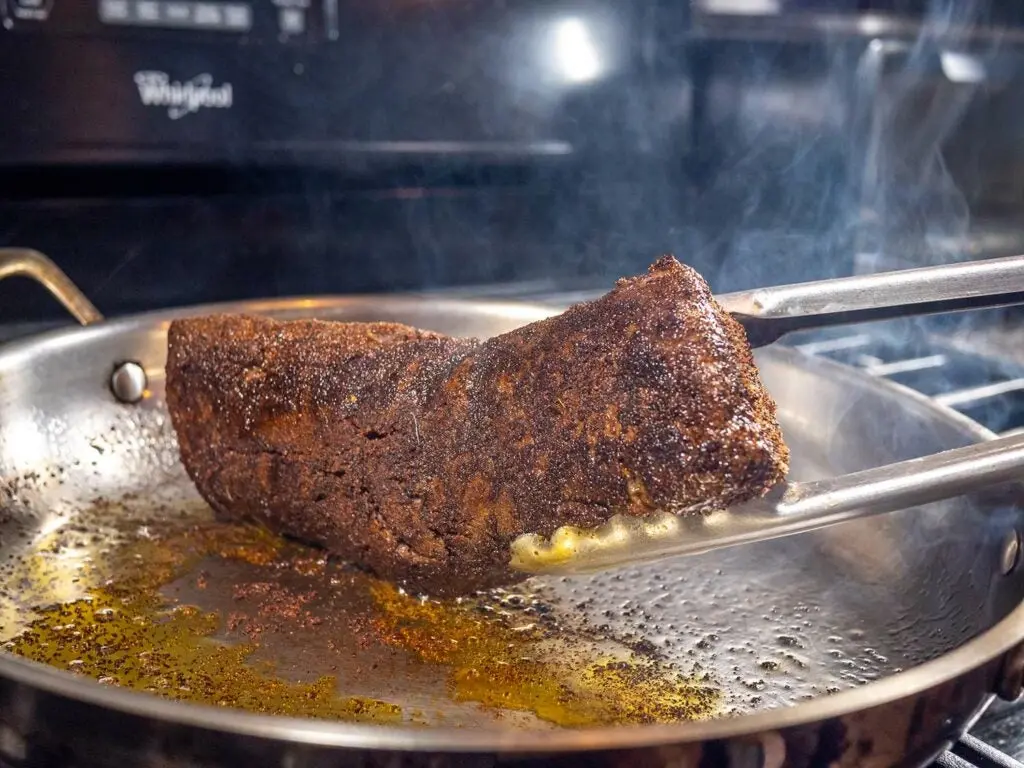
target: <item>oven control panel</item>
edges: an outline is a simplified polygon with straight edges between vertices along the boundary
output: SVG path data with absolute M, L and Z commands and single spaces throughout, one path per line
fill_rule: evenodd
M 362 169 L 384 163 L 410 166 L 423 157 L 474 162 L 560 161 L 574 153 L 573 131 L 581 134 L 592 121 L 581 109 L 611 116 L 622 110 L 604 100 L 624 87 L 621 68 L 636 60 L 636 8 L 611 0 L 201 0 L 0 0 L 0 96 L 6 116 L 0 123 L 0 166 L 73 165 L 258 164 Z
M 57 36 L 71 36 L 129 40 L 134 38 L 165 34 L 179 40 L 211 40 L 217 35 L 221 42 L 251 43 L 265 41 L 283 44 L 338 38 L 338 0 L 203 0 L 0 0 L 4 27 L 11 32 Z

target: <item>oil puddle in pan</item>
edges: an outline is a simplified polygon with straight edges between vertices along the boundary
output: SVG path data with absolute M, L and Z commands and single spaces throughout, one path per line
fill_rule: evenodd
M 96 518 L 53 531 L 27 555 L 5 567 L 1 639 L 9 652 L 98 680 L 186 701 L 211 703 L 258 712 L 365 722 L 473 725 L 495 720 L 525 727 L 571 727 L 700 719 L 719 712 L 724 697 L 713 679 L 689 676 L 648 648 L 565 622 L 545 599 L 525 592 L 496 592 L 485 597 L 444 603 L 411 597 L 389 585 L 329 561 L 318 552 L 282 540 L 256 528 L 215 523 L 201 510 L 157 523 L 138 518 L 126 526 L 124 513 L 110 515 L 98 504 Z

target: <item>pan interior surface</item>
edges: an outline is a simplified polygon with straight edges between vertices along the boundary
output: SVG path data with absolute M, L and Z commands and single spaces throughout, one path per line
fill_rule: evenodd
M 999 571 L 1002 537 L 1020 513 L 1003 495 L 959 499 L 809 534 L 693 557 L 579 577 L 538 579 L 478 598 L 444 604 L 409 596 L 309 550 L 251 529 L 216 524 L 183 471 L 163 399 L 166 322 L 144 318 L 11 346 L 0 354 L 0 638 L 8 651 L 80 674 L 176 698 L 272 713 L 413 726 L 490 724 L 543 729 L 735 716 L 765 708 L 791 705 L 870 682 L 939 656 L 990 627 L 1018 604 L 1024 583 Z M 757 355 L 762 376 L 777 401 L 797 480 L 831 476 L 967 444 L 981 432 L 909 395 L 838 366 L 770 347 Z M 350 301 L 270 307 L 272 314 L 356 320 L 392 319 L 452 334 L 486 337 L 540 317 L 540 311 L 513 306 L 404 300 L 387 304 Z M 137 360 L 148 372 L 147 395 L 134 406 L 117 402 L 107 385 L 115 365 Z

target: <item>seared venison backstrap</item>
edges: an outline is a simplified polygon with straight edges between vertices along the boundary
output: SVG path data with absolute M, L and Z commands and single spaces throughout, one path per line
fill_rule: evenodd
M 602 298 L 486 341 L 458 339 L 391 323 L 282 322 L 250 316 L 218 315 L 173 321 L 168 332 L 167 399 L 185 467 L 200 492 L 222 518 L 257 520 L 277 531 L 310 542 L 411 590 L 445 597 L 512 582 L 523 577 L 508 567 L 510 542 L 525 531 L 547 535 L 561 525 L 593 526 L 618 513 L 637 515 L 660 509 L 725 506 L 761 495 L 786 475 L 789 455 L 776 420 L 775 404 L 763 388 L 742 327 L 716 304 L 703 278 L 671 257 L 663 257 L 643 276 L 622 280 Z

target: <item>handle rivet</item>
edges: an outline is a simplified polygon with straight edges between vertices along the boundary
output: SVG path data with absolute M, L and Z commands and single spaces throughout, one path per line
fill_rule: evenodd
M 147 385 L 147 378 L 144 369 L 136 362 L 128 361 L 117 366 L 112 373 L 110 381 L 110 388 L 116 398 L 123 403 L 130 404 L 139 402 L 144 396 Z
M 1010 532 L 1004 541 L 1002 546 L 1000 558 L 1000 570 L 1003 575 L 1010 575 L 1017 567 L 1020 560 L 1020 536 L 1016 530 Z

